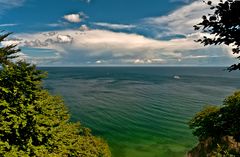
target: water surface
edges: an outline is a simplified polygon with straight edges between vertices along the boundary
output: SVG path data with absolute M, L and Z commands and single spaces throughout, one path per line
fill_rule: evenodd
M 113 157 L 180 157 L 185 155 L 187 151 L 193 147 L 196 143 L 196 139 L 192 136 L 187 124 L 191 117 L 205 105 L 209 104 L 220 105 L 224 98 L 229 95 L 234 91 L 240 88 L 239 72 L 230 72 L 224 71 L 224 68 L 176 67 L 86 67 L 64 68 L 57 68 L 40 68 L 49 72 L 49 76 L 44 82 L 45 87 L 55 94 L 62 95 L 70 111 L 73 121 L 81 121 L 82 124 L 92 129 L 95 134 L 104 138 L 110 145 Z

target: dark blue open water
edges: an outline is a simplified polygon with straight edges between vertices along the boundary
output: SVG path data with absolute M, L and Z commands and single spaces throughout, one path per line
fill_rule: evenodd
M 49 72 L 48 78 L 44 82 L 45 87 L 55 94 L 62 95 L 70 111 L 73 121 L 80 120 L 82 124 L 92 129 L 95 135 L 103 137 L 110 145 L 113 157 L 180 157 L 185 155 L 188 150 L 196 144 L 196 139 L 192 136 L 187 124 L 191 117 L 205 105 L 209 104 L 220 105 L 224 98 L 240 88 L 240 72 L 227 72 L 221 67 L 216 68 L 182 67 L 86 67 L 64 68 L 40 68 Z

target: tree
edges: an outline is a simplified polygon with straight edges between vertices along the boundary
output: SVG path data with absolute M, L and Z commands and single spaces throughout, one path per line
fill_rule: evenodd
M 205 143 L 205 145 L 209 145 L 210 149 L 208 153 L 215 153 L 220 147 L 223 154 L 227 153 L 236 155 L 236 154 L 240 155 L 240 147 L 237 145 L 240 141 L 240 90 L 224 100 L 222 107 L 211 106 L 207 107 L 203 110 L 194 116 L 194 118 L 190 121 L 189 125 L 192 130 L 193 128 L 193 134 L 198 137 L 200 143 Z
M 22 61 L 14 61 L 14 60 L 20 50 L 14 45 L 0 47 L 0 63 L 2 67 L 0 70 L 0 146 L 0 156 L 7 157 L 28 157 L 32 156 L 47 157 L 63 157 L 67 156 L 76 157 L 110 157 L 110 152 L 108 146 L 102 139 L 95 137 L 91 134 L 90 130 L 82 126 L 78 123 L 73 123 L 69 122 L 69 113 L 65 106 L 63 101 L 60 97 L 51 95 L 42 87 L 41 82 L 46 75 L 43 71 L 37 70 L 35 66 Z M 0 42 L 7 38 L 9 34 L 0 34 Z
M 240 91 L 233 94 L 233 95 L 225 99 L 222 107 L 211 106 L 207 107 L 203 110 L 195 115 L 189 124 L 190 128 L 193 129 L 193 135 L 197 136 L 199 140 L 199 144 L 189 152 L 189 156 L 217 156 L 221 155 L 228 156 L 232 155 L 236 156 L 240 156 L 240 148 L 238 144 L 240 141 Z M 202 16 L 202 22 L 194 26 L 195 30 L 201 30 L 201 32 L 207 34 L 201 39 L 196 40 L 205 45 L 217 45 L 224 44 L 233 47 L 232 51 L 234 55 L 240 53 L 240 1 L 236 0 L 219 0 L 219 3 L 215 5 L 212 1 L 202 1 L 211 7 L 212 13 Z M 228 68 L 229 71 L 236 70 L 240 70 L 240 63 L 238 64 L 234 64 Z M 236 58 L 240 59 L 240 55 Z
M 207 1 L 209 2 L 203 1 L 208 5 L 209 5 L 211 10 L 214 12 L 207 15 L 203 15 L 202 18 L 202 22 L 194 26 L 195 30 L 197 30 L 201 29 L 203 33 L 207 33 L 211 35 L 206 36 L 205 34 L 202 39 L 198 39 L 197 42 L 201 42 L 205 45 L 215 45 L 224 44 L 230 46 L 234 47 L 233 48 L 232 50 L 233 54 L 239 54 L 240 50 L 240 11 L 239 13 L 240 7 L 240 1 L 238 0 L 220 0 L 218 4 L 216 5 L 213 4 L 212 1 Z M 240 63 L 236 64 L 234 64 L 227 69 L 231 71 L 234 70 L 240 70 Z M 236 58 L 240 59 L 240 55 Z

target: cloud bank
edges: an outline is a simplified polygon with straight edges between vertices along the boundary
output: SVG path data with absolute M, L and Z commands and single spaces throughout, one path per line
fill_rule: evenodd
M 93 23 L 96 26 L 101 28 L 90 29 L 86 24 L 79 26 L 79 29 L 72 29 L 56 31 L 42 32 L 30 34 L 17 34 L 14 40 L 5 41 L 4 44 L 14 44 L 18 43 L 20 47 L 25 47 L 35 49 L 50 50 L 54 55 L 47 60 L 46 57 L 38 57 L 34 56 L 36 62 L 44 63 L 44 58 L 49 63 L 51 59 L 56 63 L 60 64 L 64 63 L 71 64 L 129 64 L 184 65 L 227 65 L 232 63 L 233 57 L 228 48 L 223 46 L 213 47 L 204 47 L 200 44 L 193 41 L 203 36 L 203 34 L 198 32 L 194 32 L 193 25 L 197 23 L 201 20 L 201 16 L 209 12 L 209 8 L 201 2 L 196 1 L 184 6 L 165 16 L 147 18 L 138 23 L 126 25 L 127 24 L 115 24 L 103 22 Z M 70 14 L 64 16 L 64 19 L 72 23 L 80 23 L 86 16 L 82 13 Z M 147 31 L 154 31 L 154 37 L 145 36 L 140 33 L 133 33 L 137 29 L 142 27 L 150 28 Z M 123 30 L 133 30 L 132 33 Z M 179 39 L 178 35 L 182 35 Z

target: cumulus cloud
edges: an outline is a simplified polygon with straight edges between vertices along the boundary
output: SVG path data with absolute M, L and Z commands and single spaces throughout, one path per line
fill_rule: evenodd
M 63 43 L 67 43 L 72 42 L 73 38 L 69 35 L 58 35 L 57 37 L 57 41 L 61 43 L 62 42 Z
M 87 58 L 97 58 L 106 57 L 100 60 L 111 60 L 111 62 L 118 60 L 119 62 L 138 63 L 149 63 L 147 64 L 156 63 L 165 63 L 169 58 L 177 60 L 177 59 L 182 57 L 184 51 L 189 51 L 199 49 L 203 47 L 196 43 L 192 42 L 191 37 L 184 39 L 175 39 L 167 41 L 163 41 L 145 37 L 141 35 L 109 31 L 110 30 L 100 30 L 97 29 L 93 30 L 85 30 L 84 33 L 79 30 L 67 30 L 55 32 L 48 32 L 32 34 L 20 34 L 16 37 L 22 40 L 14 41 L 19 43 L 21 47 L 28 47 L 46 49 L 51 49 L 57 52 L 61 56 L 71 55 L 75 55 L 79 54 Z
M 70 14 L 66 15 L 65 14 L 63 18 L 67 21 L 73 23 L 80 23 L 81 22 L 86 18 L 88 17 L 82 12 L 75 14 Z
M 42 49 L 48 49 L 54 51 L 58 55 L 58 59 L 66 60 L 70 62 L 74 61 L 82 64 L 86 63 L 105 64 L 116 64 L 114 63 L 123 64 L 174 64 L 188 60 L 195 60 L 221 57 L 229 57 L 228 52 L 221 50 L 209 51 L 210 48 L 204 47 L 200 44 L 193 42 L 194 39 L 201 34 L 189 34 L 185 38 L 166 40 L 160 40 L 144 37 L 146 36 L 131 33 L 115 32 L 107 30 L 91 29 L 92 30 L 87 29 L 83 31 L 79 30 L 67 30 L 47 32 L 31 34 L 19 34 L 15 37 L 22 40 L 13 40 L 5 41 L 5 45 L 13 43 L 18 43 L 22 47 L 28 47 Z
M 56 52 L 60 59 L 71 62 L 101 64 L 112 64 L 116 63 L 121 64 L 193 64 L 208 64 L 212 63 L 206 61 L 211 60 L 214 65 L 214 61 L 222 61 L 224 57 L 227 61 L 223 63 L 228 64 L 228 61 L 232 62 L 232 57 L 229 52 L 230 49 L 225 47 L 213 47 L 215 48 L 206 47 L 193 41 L 205 35 L 202 33 L 194 32 L 192 26 L 200 21 L 202 15 L 209 11 L 208 7 L 200 2 L 196 1 L 177 10 L 165 16 L 148 18 L 144 20 L 142 24 L 147 25 L 153 29 L 156 29 L 157 34 L 155 38 L 147 37 L 139 34 L 119 32 L 114 32 L 115 29 L 134 29 L 135 25 L 110 24 L 108 23 L 94 23 L 98 26 L 104 27 L 106 29 L 89 29 L 87 25 L 82 25 L 78 30 L 67 30 L 44 32 L 32 34 L 19 34 L 15 36 L 22 40 L 6 41 L 6 44 L 12 42 L 16 42 L 20 44 L 21 47 L 28 47 L 52 50 Z M 160 37 L 172 35 L 172 38 L 163 40 Z M 166 29 L 166 32 L 158 31 L 158 27 Z M 185 37 L 179 38 L 175 37 L 180 33 Z
M 68 14 L 70 15 L 65 15 L 64 18 L 66 20 L 73 23 L 77 23 L 81 22 L 80 15 L 78 14 Z
M 94 25 L 110 29 L 117 29 L 115 30 L 122 29 L 131 29 L 137 27 L 135 25 L 131 25 L 121 24 L 117 24 L 107 23 L 101 22 L 97 22 L 95 23 L 94 24 Z

